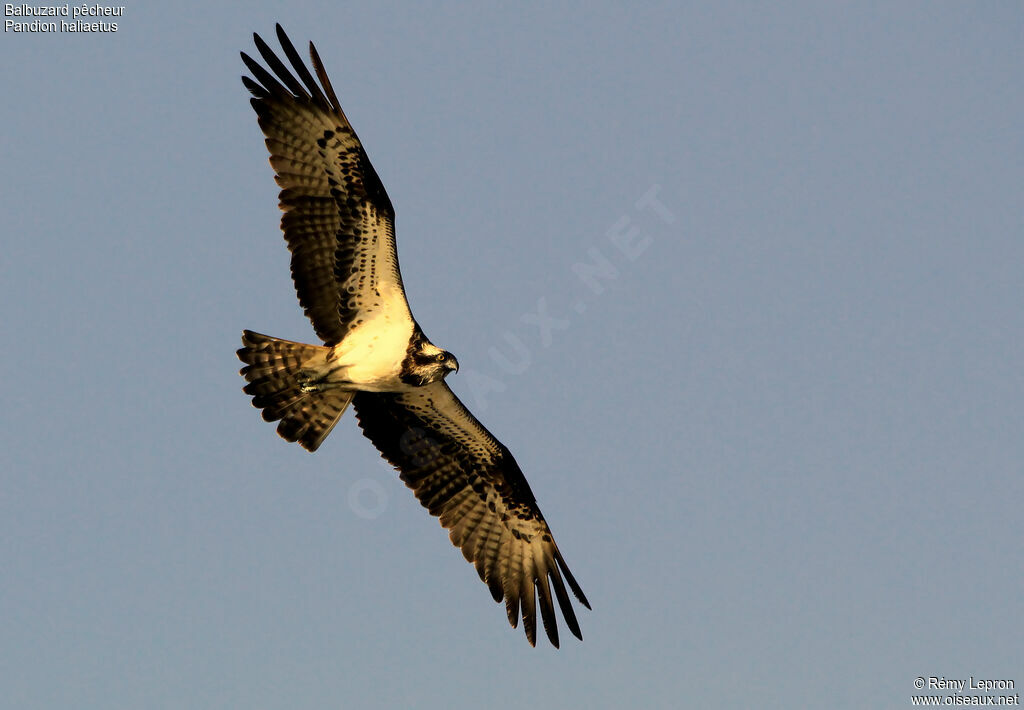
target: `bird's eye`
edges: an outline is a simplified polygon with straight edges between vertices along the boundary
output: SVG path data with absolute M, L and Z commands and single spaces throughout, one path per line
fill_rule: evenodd
M 446 353 L 440 353 L 435 356 L 435 360 L 440 363 L 443 363 L 446 359 L 447 356 Z

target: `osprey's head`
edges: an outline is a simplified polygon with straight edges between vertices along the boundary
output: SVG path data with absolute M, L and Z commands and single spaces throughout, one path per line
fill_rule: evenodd
M 459 365 L 454 355 L 437 347 L 423 339 L 416 342 L 411 348 L 403 363 L 403 370 L 401 376 L 403 382 L 416 386 L 421 386 L 442 380 L 450 373 L 458 371 Z

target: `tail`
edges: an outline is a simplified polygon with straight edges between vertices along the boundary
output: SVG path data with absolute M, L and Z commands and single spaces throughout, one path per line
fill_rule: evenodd
M 287 441 L 297 441 L 309 451 L 315 451 L 331 431 L 355 395 L 354 391 L 333 387 L 323 387 L 318 382 L 326 367 L 329 348 L 283 340 L 245 330 L 242 335 L 243 347 L 237 351 L 238 358 L 247 365 L 239 371 L 248 382 L 243 391 L 253 397 L 253 406 L 262 409 L 263 420 L 270 421 L 280 420 L 276 431 Z

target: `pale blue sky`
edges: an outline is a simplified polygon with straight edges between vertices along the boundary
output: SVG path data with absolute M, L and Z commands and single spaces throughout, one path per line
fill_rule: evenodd
M 128 4 L 115 35 L 5 34 L 0 42 L 4 248 L 0 268 L 4 380 L 0 435 L 0 683 L 12 709 L 442 707 L 907 708 L 918 676 L 1024 679 L 1024 475 L 1023 7 L 1017 3 L 600 4 L 422 3 L 149 3 Z M 243 395 L 235 353 L 243 327 L 302 341 L 315 338 L 292 292 L 271 171 L 240 77 L 253 30 L 270 38 L 279 20 L 299 46 L 314 39 L 340 96 L 396 206 L 400 259 L 413 310 L 429 337 L 461 360 L 452 386 L 518 458 L 594 611 L 580 614 L 585 641 L 531 649 L 446 537 L 346 416 L 315 456 L 280 440 Z M 596 263 L 613 277 L 581 278 Z

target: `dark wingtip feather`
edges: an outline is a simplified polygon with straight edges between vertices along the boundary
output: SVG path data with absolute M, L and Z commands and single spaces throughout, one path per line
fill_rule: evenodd
M 567 593 L 561 576 L 556 565 L 552 570 L 552 574 L 551 581 L 561 610 L 565 621 L 572 634 L 582 641 L 582 634 L 572 605 Z
M 520 611 L 518 594 L 510 590 L 505 599 L 507 616 L 510 624 L 513 629 L 518 628 L 519 617 Z
M 247 76 L 242 75 L 241 79 L 244 86 L 256 99 L 262 99 L 268 96 L 267 92 L 257 83 Z
M 271 48 L 256 34 L 255 39 L 256 46 L 264 60 L 277 77 L 286 84 L 291 93 L 298 97 L 309 98 L 309 95 L 303 86 L 292 74 L 279 59 Z
M 309 44 L 309 51 L 312 62 L 317 75 L 322 85 L 332 109 L 340 113 L 344 116 L 340 103 L 334 90 L 322 61 L 312 41 Z
M 542 572 L 535 581 L 538 587 L 542 621 L 544 629 L 549 640 L 555 648 L 559 648 L 559 638 L 557 624 L 550 589 L 546 572 Z
M 488 587 L 495 602 L 502 602 L 504 595 L 504 591 L 499 579 L 494 578 L 488 582 Z
M 277 23 L 277 36 L 288 59 L 292 65 L 298 77 L 306 87 L 313 100 L 322 105 L 327 105 L 328 103 L 326 98 L 314 79 L 289 38 L 281 26 Z
M 239 53 L 243 61 L 254 77 L 268 94 L 274 94 L 283 95 L 288 93 L 284 86 L 257 62 L 244 52 Z
M 557 548 L 555 548 L 555 556 L 556 562 L 577 599 L 589 610 L 592 609 L 590 604 L 580 586 L 575 579 Z
M 529 643 L 532 647 L 536 645 L 536 608 L 535 603 L 534 588 L 532 580 L 524 577 L 520 602 L 521 606 L 523 626 Z

